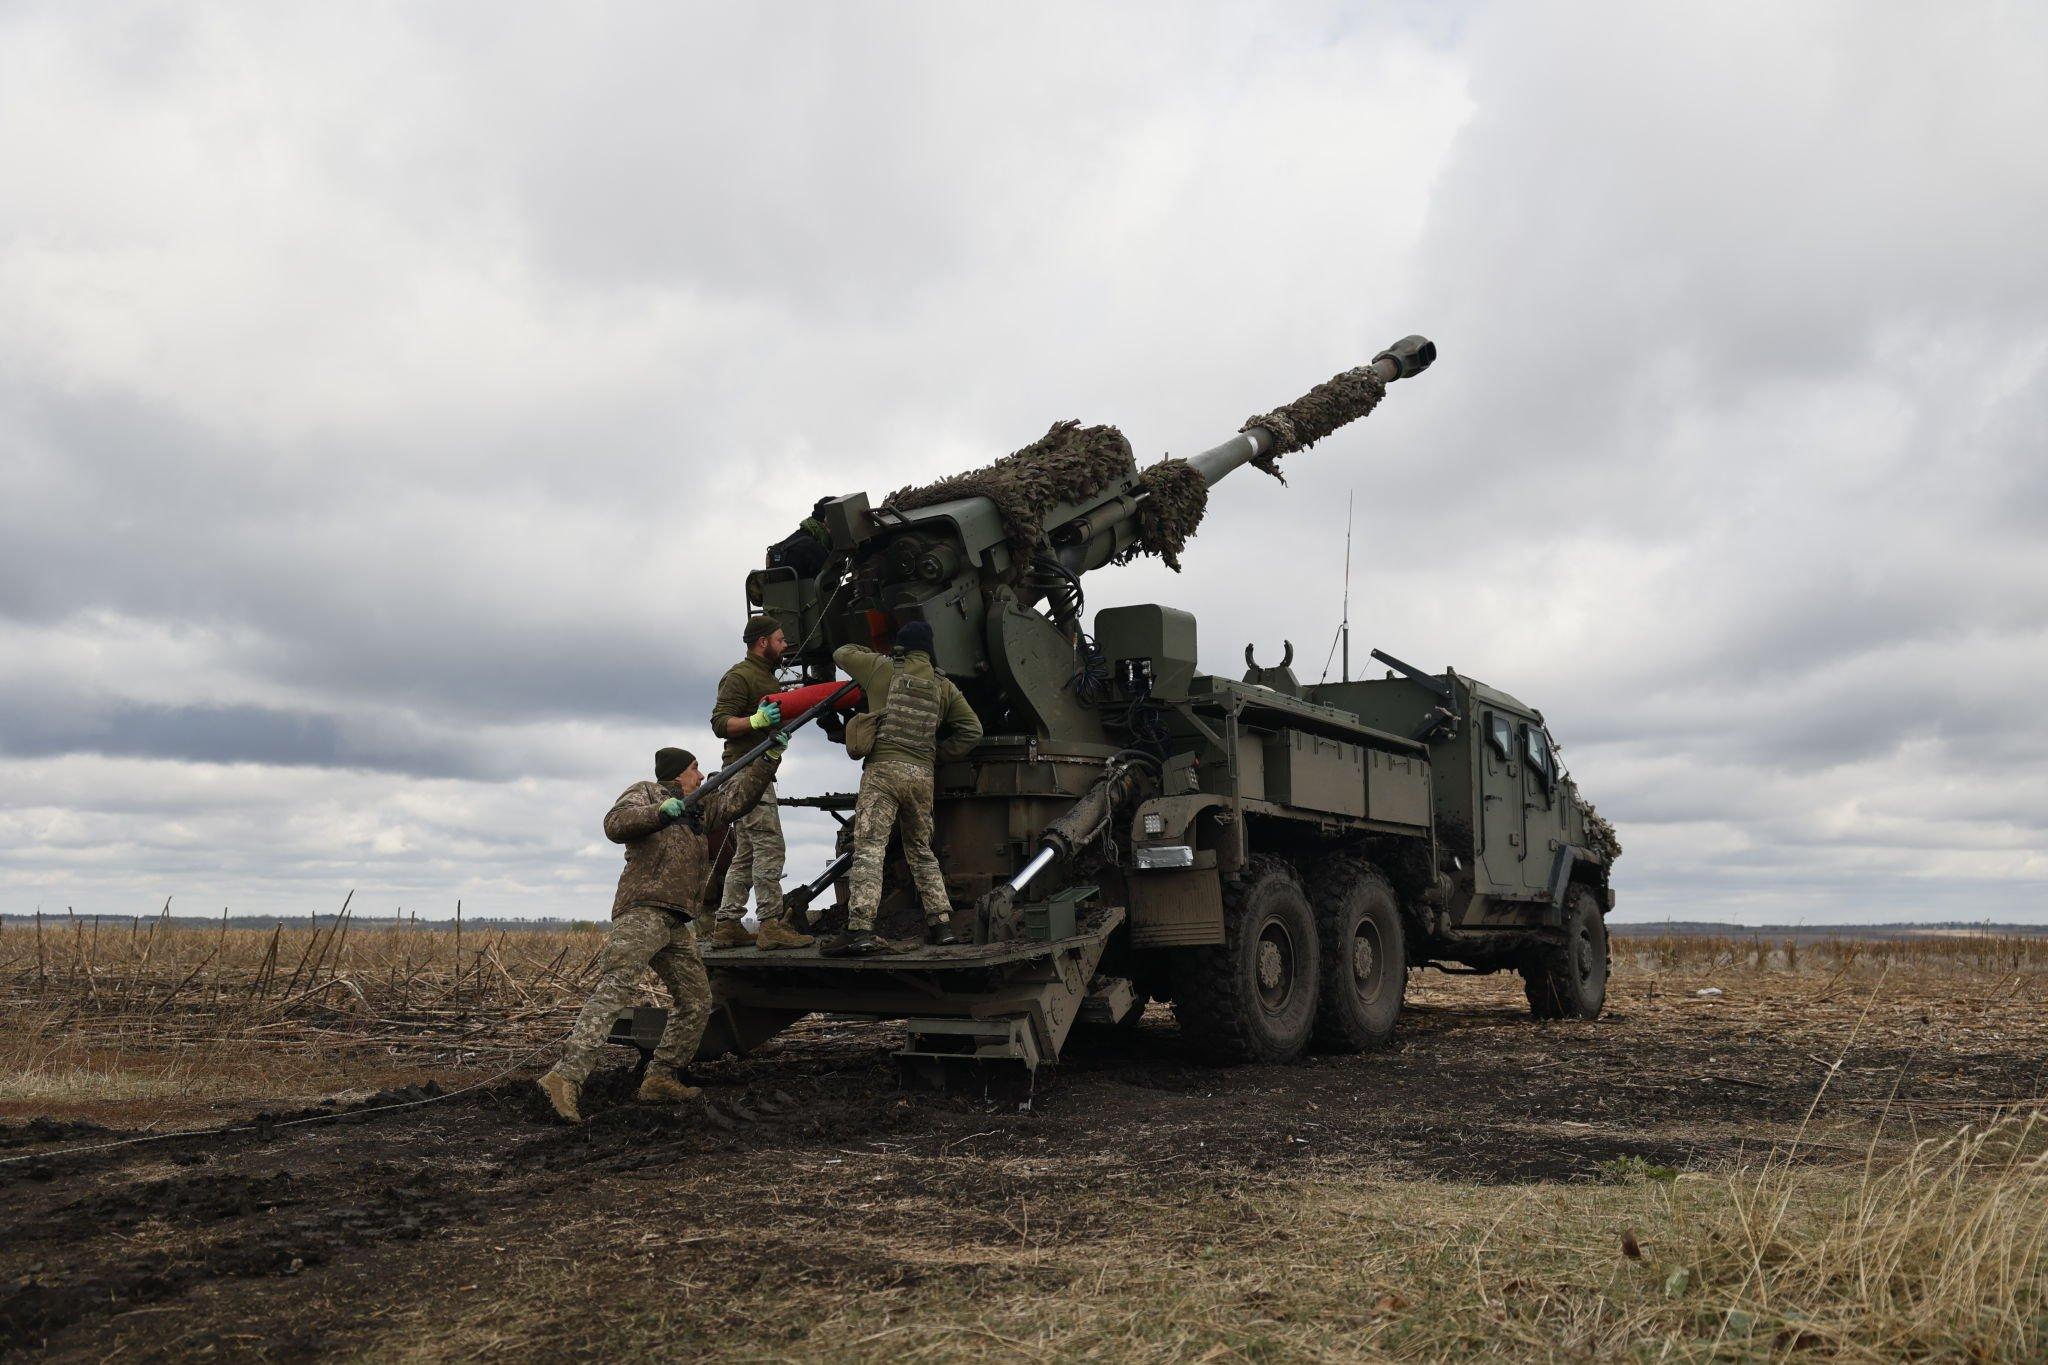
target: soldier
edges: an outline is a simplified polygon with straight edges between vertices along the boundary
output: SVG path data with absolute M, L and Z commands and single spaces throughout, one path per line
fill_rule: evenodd
M 805 517 L 797 530 L 783 540 L 768 547 L 766 561 L 768 568 L 787 567 L 793 569 L 803 578 L 816 578 L 830 557 L 830 535 L 821 518 L 826 507 L 833 499 L 828 497 L 817 500 L 809 516 Z
M 710 942 L 716 948 L 754 946 L 766 950 L 804 947 L 814 940 L 786 920 L 781 884 L 786 849 L 772 785 L 756 807 L 732 827 L 733 850 Z M 787 648 L 785 634 L 770 616 L 750 617 L 742 633 L 748 654 L 725 673 L 717 689 L 711 721 L 712 731 L 724 741 L 723 763 L 731 764 L 758 740 L 760 731 L 781 723 L 780 707 L 763 699 L 780 688 L 775 672 Z M 743 924 L 750 888 L 759 922 L 759 934 L 749 934 Z
M 928 942 L 944 945 L 958 942 L 951 929 L 951 908 L 942 872 L 931 847 L 934 763 L 963 757 L 982 736 L 982 725 L 958 688 L 932 665 L 933 634 L 927 622 L 913 621 L 898 630 L 894 659 L 853 644 L 835 650 L 834 662 L 861 685 L 870 709 L 881 713 L 873 748 L 865 760 L 854 825 L 854 859 L 851 870 L 847 929 L 828 938 L 820 951 L 833 956 L 870 954 L 887 946 L 872 932 L 882 891 L 883 864 L 892 828 L 900 828 L 903 847 L 924 912 Z
M 662 748 L 655 756 L 655 782 L 637 782 L 620 796 L 604 819 L 606 837 L 625 846 L 625 866 L 618 885 L 609 932 L 599 958 L 602 974 L 569 1033 L 562 1057 L 537 1083 L 558 1114 L 568 1122 L 580 1122 L 579 1096 L 617 1016 L 635 995 L 642 973 L 651 967 L 669 989 L 674 1007 L 636 1097 L 645 1102 L 681 1102 L 699 1093 L 678 1074 L 694 1058 L 710 1015 L 710 987 L 697 948 L 692 913 L 700 904 L 709 872 L 708 835 L 744 816 L 770 790 L 787 736 L 779 744 L 686 816 L 683 802 L 705 779 L 692 754 L 677 748 Z

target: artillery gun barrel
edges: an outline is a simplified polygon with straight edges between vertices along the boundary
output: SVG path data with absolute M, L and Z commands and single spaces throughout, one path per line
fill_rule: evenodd
M 1328 431 L 1301 435 L 1256 424 L 1227 441 L 1188 458 L 1188 463 L 1212 486 L 1235 469 L 1294 439 L 1305 446 Z M 1435 358 L 1435 344 L 1420 336 L 1408 336 L 1381 353 L 1368 365 L 1336 377 L 1321 389 L 1337 389 L 1371 371 L 1381 389 L 1399 379 L 1411 377 L 1428 368 Z M 1330 431 L 1365 413 L 1346 414 L 1338 411 L 1329 426 Z M 1316 397 L 1313 393 L 1287 406 L 1292 409 Z
M 1416 334 L 1396 342 L 1365 365 L 1338 375 L 1293 402 L 1249 422 L 1240 433 L 1185 460 L 1208 488 L 1242 465 L 1306 447 L 1371 411 L 1389 383 L 1423 373 L 1437 357 L 1434 343 Z M 1140 510 L 1150 494 L 1142 490 L 1115 496 L 1056 527 L 1051 535 L 1062 565 L 1071 573 L 1085 572 L 1108 563 L 1136 536 Z

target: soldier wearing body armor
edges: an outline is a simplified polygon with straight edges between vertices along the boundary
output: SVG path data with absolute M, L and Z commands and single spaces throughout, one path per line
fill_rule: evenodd
M 814 940 L 786 921 L 781 881 L 785 863 L 785 844 L 773 785 L 755 807 L 732 827 L 732 853 L 710 940 L 714 948 L 753 946 L 766 950 L 804 947 Z M 727 671 L 717 687 L 711 721 L 712 730 L 724 743 L 722 765 L 733 763 L 782 719 L 779 706 L 764 699 L 779 688 L 775 670 L 787 650 L 785 634 L 770 616 L 750 617 L 742 633 L 747 655 Z M 758 934 L 749 934 L 743 922 L 751 890 L 759 923 Z
M 601 974 L 569 1034 L 562 1057 L 537 1083 L 558 1115 L 570 1122 L 581 1122 L 580 1092 L 601 1053 L 616 1017 L 636 997 L 643 975 L 650 967 L 669 989 L 674 1005 L 637 1095 L 645 1102 L 677 1102 L 699 1093 L 679 1075 L 695 1056 L 711 1012 L 711 991 L 698 950 L 692 915 L 700 906 L 711 865 L 707 838 L 746 815 L 771 788 L 782 750 L 780 743 L 693 811 L 685 812 L 684 801 L 705 779 L 693 756 L 678 748 L 663 748 L 655 756 L 655 782 L 638 782 L 623 792 L 603 820 L 606 837 L 625 846 L 625 866 L 618 885 L 610 928 L 599 958 Z
M 958 688 L 932 665 L 933 636 L 928 623 L 913 621 L 898 631 L 893 659 L 856 645 L 844 645 L 834 652 L 834 663 L 859 683 L 879 721 L 873 746 L 865 761 L 856 810 L 847 928 L 827 939 L 820 951 L 830 955 L 864 955 L 887 947 L 873 932 L 882 891 L 884 859 L 893 829 L 900 830 L 904 853 L 924 912 L 928 941 L 941 945 L 957 942 L 951 928 L 952 911 L 941 870 L 931 847 L 935 764 L 965 756 L 982 736 L 982 725 Z

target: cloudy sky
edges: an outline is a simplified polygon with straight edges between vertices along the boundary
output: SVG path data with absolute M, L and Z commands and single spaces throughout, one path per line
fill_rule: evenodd
M 1248 639 L 1319 668 L 1338 615 L 1346 497 L 1355 495 L 1354 639 L 1494 682 L 1543 707 L 1582 786 L 1620 826 L 1628 918 L 2048 920 L 2048 20 L 2022 4 L 1426 5 L 521 5 L 0 5 L 0 910 L 299 912 L 355 901 L 371 912 L 602 916 L 619 859 L 598 819 L 664 741 L 707 750 L 710 686 L 737 653 L 741 575 L 818 493 L 887 489 L 1006 453 L 1065 416 L 1120 424 L 1143 457 L 1191 452 L 1408 331 L 1436 338 L 1441 362 L 1366 421 L 1289 463 L 1289 488 L 1246 472 L 1221 487 L 1180 577 L 1150 563 L 1094 576 L 1090 605 L 1161 599 L 1198 611 L 1205 667 L 1234 674 Z M 813 739 L 793 761 L 785 792 L 844 788 L 851 766 Z M 794 823 L 793 872 L 823 863 L 825 828 Z

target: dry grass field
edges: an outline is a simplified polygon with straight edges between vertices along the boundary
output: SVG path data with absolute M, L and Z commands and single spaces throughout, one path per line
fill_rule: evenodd
M 469 932 L 345 922 L 267 931 L 147 919 L 0 929 L 0 1346 L 63 1358 L 504 1358 L 563 1355 L 815 1359 L 1337 1360 L 1490 1356 L 1521 1359 L 2043 1359 L 2048 1334 L 2048 939 L 1975 935 L 1884 940 L 1618 939 L 1609 1015 L 1597 1023 L 1534 1024 L 1513 979 L 1416 974 L 1396 1045 L 1371 1057 L 1316 1056 L 1289 1068 L 1208 1069 L 1183 1054 L 1164 1005 L 1131 1038 L 1081 1047 L 1029 1097 L 895 1090 L 892 1026 L 812 1019 L 760 1056 L 709 1066 L 705 1102 L 674 1112 L 630 1104 L 628 1056 L 593 1085 L 591 1123 L 571 1130 L 546 1122 L 522 1084 L 574 1012 L 600 940 L 595 932 Z M 110 1146 L 127 1138 L 225 1126 L 235 1131 Z
M 223 1113 L 308 1103 L 340 1092 L 377 1090 L 434 1079 L 459 1084 L 563 1034 L 592 978 L 602 925 L 565 932 L 470 932 L 339 919 L 302 927 L 255 930 L 160 917 L 95 923 L 66 916 L 0 931 L 0 1114 L 152 1124 L 204 1123 Z

